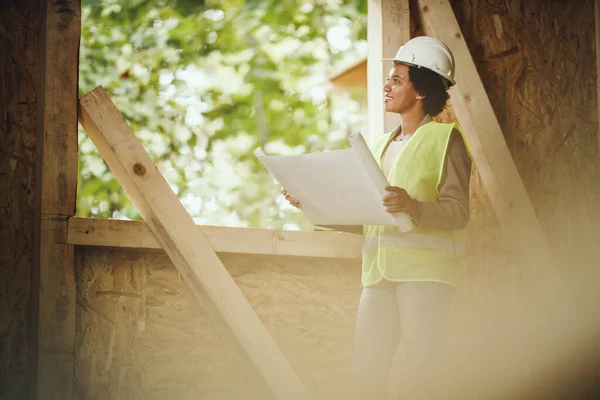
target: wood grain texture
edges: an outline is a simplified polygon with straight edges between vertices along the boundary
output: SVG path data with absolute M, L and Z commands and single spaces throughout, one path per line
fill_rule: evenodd
M 419 3 L 425 32 L 438 38 L 444 42 L 452 49 L 457 63 L 456 74 L 456 85 L 451 89 L 453 109 L 463 129 L 482 181 L 504 233 L 504 237 L 512 247 L 514 256 L 522 266 L 533 273 L 556 282 L 559 277 L 553 263 L 553 257 L 522 180 L 511 156 L 499 124 L 453 11 L 449 2 L 441 0 L 420 0 Z
M 453 2 L 453 9 L 513 158 L 564 280 L 574 287 L 578 297 L 590 295 L 597 256 L 597 237 L 600 232 L 600 210 L 596 205 L 600 198 L 597 182 L 599 167 L 597 129 L 598 125 L 597 78 L 594 55 L 595 37 L 589 33 L 594 31 L 594 2 L 590 0 L 569 4 L 551 1 L 529 2 L 521 0 L 494 3 L 466 0 Z M 468 268 L 471 281 L 478 280 L 473 289 L 488 294 L 490 288 L 497 284 L 517 286 L 522 279 L 522 270 L 513 260 L 513 251 L 500 240 L 499 223 L 494 214 L 478 174 L 474 179 L 468 247 Z
M 7 400 L 19 400 L 29 398 L 31 386 L 31 370 L 35 364 L 31 349 L 34 336 L 31 324 L 31 280 L 34 252 L 34 216 L 36 136 L 35 138 L 38 86 L 40 67 L 37 52 L 39 44 L 39 22 L 41 15 L 37 1 L 33 0 L 4 1 L 0 7 L 0 51 L 2 61 L 0 67 L 0 307 L 0 398 Z
M 599 276 L 597 238 L 600 233 L 600 210 L 596 205 L 600 199 L 597 182 L 598 171 L 596 78 L 594 58 L 593 13 L 594 4 L 591 0 L 574 3 L 550 1 L 529 2 L 520 0 L 498 2 L 469 0 L 452 1 L 452 7 L 515 164 L 526 188 L 564 282 L 569 284 L 576 308 L 565 312 L 565 299 L 552 292 L 550 305 L 530 311 L 532 299 L 549 295 L 529 284 L 533 282 L 514 257 L 514 249 L 505 241 L 480 172 L 474 168 L 471 180 L 471 220 L 469 225 L 466 258 L 466 279 L 459 292 L 451 321 L 449 355 L 452 361 L 444 378 L 448 380 L 443 399 L 492 398 L 495 391 L 499 398 L 574 398 L 573 385 L 587 373 L 597 374 L 597 361 L 572 361 L 597 357 L 597 341 L 586 339 L 588 345 L 575 350 L 579 339 L 557 340 L 568 328 L 582 336 L 596 335 L 600 300 L 597 288 Z M 522 393 L 509 392 L 505 382 L 519 382 L 526 358 L 530 376 L 548 374 L 539 387 L 526 386 Z M 439 119 L 444 121 L 456 120 L 451 106 Z M 552 361 L 545 358 L 547 354 L 562 354 L 565 358 Z M 481 382 L 474 388 L 469 382 Z M 547 327 L 542 333 L 538 328 L 543 325 Z M 539 262 L 543 274 L 546 266 Z M 576 314 L 578 321 L 570 320 Z
M 108 395 L 121 389 L 124 398 L 162 399 L 166 398 L 219 400 L 240 398 L 256 400 L 265 398 L 252 385 L 250 376 L 219 328 L 212 322 L 164 252 L 150 252 L 77 247 L 78 295 L 76 370 L 79 398 L 112 398 Z M 221 260 L 315 399 L 346 399 L 351 397 L 351 363 L 355 317 L 360 291 L 360 263 L 356 260 L 338 260 L 276 256 L 220 254 Z M 115 331 L 129 350 L 121 355 L 110 341 Z
M 65 216 L 74 215 L 76 194 L 78 145 L 77 140 L 77 117 L 79 46 L 81 33 L 81 6 L 79 0 L 42 0 L 44 16 L 41 31 L 41 46 L 40 59 L 42 77 L 38 100 L 39 119 L 38 136 L 45 152 L 41 160 L 41 214 Z
M 34 262 L 32 290 L 36 298 L 37 306 L 32 313 L 37 336 L 33 350 L 37 356 L 36 399 L 70 399 L 73 395 L 73 360 L 75 329 L 75 310 L 74 247 L 67 244 L 67 218 L 75 214 L 75 203 L 77 180 L 77 112 L 79 49 L 81 30 L 81 6 L 78 0 L 66 1 L 51 0 L 39 2 L 42 12 L 40 34 L 40 75 L 38 97 L 36 167 L 36 228 L 33 241 L 37 247 Z
M 215 252 L 226 253 L 281 255 L 332 258 L 344 258 L 361 259 L 362 236 L 353 234 L 337 232 L 319 232 L 297 231 L 211 226 L 197 226 L 198 231 L 204 234 Z M 162 249 L 146 223 L 138 221 L 104 220 L 72 217 L 69 221 L 68 243 L 76 245 L 146 249 Z
M 301 381 L 216 255 L 206 237 L 199 231 L 191 218 L 153 162 L 135 135 L 131 130 L 102 87 L 98 87 L 80 99 L 80 112 L 79 121 L 98 149 L 103 157 L 146 221 L 157 239 L 191 289 L 217 324 L 227 333 L 230 341 L 236 346 L 238 355 L 252 375 L 252 382 L 262 386 L 279 399 L 311 399 L 310 395 Z
M 76 261 L 77 287 L 77 345 L 75 355 L 75 399 L 144 399 L 144 353 L 146 298 L 146 263 L 139 253 L 131 252 L 118 253 L 107 251 L 89 252 L 79 250 Z

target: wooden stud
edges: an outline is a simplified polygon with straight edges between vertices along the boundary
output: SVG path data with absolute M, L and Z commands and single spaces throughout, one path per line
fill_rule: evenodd
M 77 112 L 79 49 L 81 31 L 80 4 L 78 0 L 66 0 L 57 5 L 47 1 L 41 1 L 42 15 L 42 24 L 40 32 L 40 83 L 38 91 L 38 118 L 36 130 L 36 183 L 34 239 L 35 249 L 32 282 L 32 364 L 35 399 L 71 399 L 73 395 L 73 375 L 76 297 L 73 246 L 66 243 L 67 229 L 67 219 L 74 214 L 77 182 Z
M 543 232 L 518 171 L 507 146 L 500 126 L 483 85 L 451 6 L 447 0 L 419 0 L 419 6 L 426 34 L 436 37 L 448 45 L 453 52 L 456 62 L 456 84 L 451 90 L 452 105 L 457 118 L 463 129 L 482 180 L 506 238 L 513 248 L 515 259 L 522 264 L 532 267 L 533 272 L 543 270 L 546 275 L 554 275 L 557 271 L 552 268 L 551 254 Z
M 368 138 L 373 138 L 386 132 L 390 132 L 400 124 L 399 114 L 385 113 L 383 105 L 383 88 L 392 64 L 388 62 L 382 62 L 382 58 L 391 58 L 395 56 L 400 46 L 410 39 L 410 19 L 409 0 L 368 0 L 368 52 L 367 65 L 368 109 Z
M 362 236 L 348 233 L 332 232 L 318 232 L 296 231 L 210 226 L 198 226 L 197 230 L 205 235 L 213 250 L 219 253 L 227 253 L 293 256 L 350 259 L 361 259 Z M 139 249 L 162 249 L 146 222 L 80 218 L 69 219 L 68 243 L 74 245 L 109 247 Z
M 206 237 L 198 229 L 189 215 L 102 87 L 98 87 L 80 99 L 79 121 L 148 224 L 160 244 L 213 320 L 223 328 L 223 332 L 230 335 L 231 342 L 257 382 L 264 382 L 277 399 L 311 399 L 310 395 L 262 323 L 215 253 Z

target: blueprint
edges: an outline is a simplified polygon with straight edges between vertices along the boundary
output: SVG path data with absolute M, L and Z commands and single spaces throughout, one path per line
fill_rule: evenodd
M 301 155 L 289 156 L 266 155 L 260 147 L 253 152 L 262 163 L 289 194 L 300 202 L 302 210 L 314 225 L 396 225 L 405 233 L 413 228 L 413 222 L 406 213 L 391 214 L 386 212 L 381 200 L 388 194 L 384 187 L 389 185 L 383 172 L 372 155 L 361 133 L 354 133 L 349 136 L 351 148 L 340 150 L 310 153 Z

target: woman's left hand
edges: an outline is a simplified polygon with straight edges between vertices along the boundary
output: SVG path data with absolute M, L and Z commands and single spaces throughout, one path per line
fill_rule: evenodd
M 387 213 L 398 213 L 403 212 L 407 213 L 412 216 L 416 214 L 417 210 L 417 201 L 411 198 L 409 194 L 402 188 L 395 186 L 388 186 L 384 188 L 388 193 L 383 200 L 383 204 L 386 209 Z

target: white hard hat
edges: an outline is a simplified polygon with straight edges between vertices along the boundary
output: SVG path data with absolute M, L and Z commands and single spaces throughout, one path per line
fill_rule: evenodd
M 384 59 L 384 61 L 396 61 L 414 66 L 426 68 L 438 74 L 447 80 L 450 86 L 455 84 L 454 76 L 455 70 L 455 63 L 453 54 L 447 46 L 442 42 L 435 38 L 426 36 L 419 36 L 408 41 L 400 47 L 395 57 L 390 59 Z

